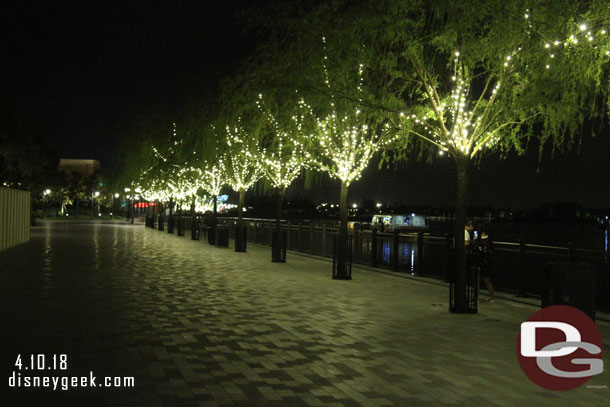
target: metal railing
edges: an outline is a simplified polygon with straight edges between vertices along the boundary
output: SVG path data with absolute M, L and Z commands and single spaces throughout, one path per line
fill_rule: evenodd
M 593 265 L 597 273 L 597 307 L 601 310 L 610 310 L 610 267 L 608 261 L 608 255 L 605 251 L 577 248 L 571 244 L 566 247 L 532 244 L 523 241 L 517 242 L 494 242 L 494 250 L 491 262 L 491 278 L 496 289 L 524 297 L 539 297 L 543 294 L 544 282 L 543 268 L 547 262 L 585 262 Z M 450 272 L 452 240 L 450 236 L 432 236 L 423 232 L 413 233 L 387 233 L 357 229 L 349 231 L 353 244 L 353 263 L 386 269 L 399 273 L 407 273 L 435 278 L 447 281 Z M 282 228 L 287 233 L 287 249 L 324 257 L 332 257 L 334 237 L 337 233 L 337 228 L 307 224 L 292 224 L 282 221 Z M 271 246 L 275 224 L 273 220 L 244 218 L 244 223 L 247 227 L 248 242 Z M 235 235 L 236 218 L 218 217 L 218 225 L 229 225 L 229 236 L 232 240 Z M 191 222 L 186 222 L 188 230 Z

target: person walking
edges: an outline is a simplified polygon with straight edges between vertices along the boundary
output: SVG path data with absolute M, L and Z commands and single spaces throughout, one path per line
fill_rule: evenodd
M 476 253 L 477 261 L 477 272 L 478 276 L 477 281 L 477 299 L 478 297 L 480 282 L 479 278 L 482 278 L 485 285 L 489 293 L 488 302 L 494 303 L 495 301 L 494 287 L 491 281 L 490 268 L 491 256 L 493 252 L 493 246 L 492 241 L 488 233 L 488 229 L 487 225 L 483 225 L 479 228 L 478 235 L 473 242 L 473 249 Z

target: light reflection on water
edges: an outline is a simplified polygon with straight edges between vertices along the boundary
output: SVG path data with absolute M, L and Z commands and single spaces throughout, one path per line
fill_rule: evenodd
M 408 269 L 412 274 L 415 270 L 417 245 L 416 243 L 400 242 L 398 247 L 399 259 L 399 264 L 402 266 L 408 266 Z M 388 239 L 381 240 L 381 252 L 379 258 L 380 262 L 388 265 L 392 264 L 392 241 Z
M 383 241 L 382 250 L 382 255 L 381 257 L 383 262 L 385 263 L 389 263 L 390 261 L 390 242 L 386 240 Z
M 604 258 L 606 261 L 607 264 L 608 262 L 608 229 L 604 229 Z

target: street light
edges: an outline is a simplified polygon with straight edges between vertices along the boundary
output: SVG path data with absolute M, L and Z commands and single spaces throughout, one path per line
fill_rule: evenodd
M 114 204 L 114 200 L 115 198 L 119 198 L 119 193 L 114 193 L 116 194 L 112 195 L 111 204 L 111 209 L 110 214 L 112 220 L 113 218 Z
M 43 192 L 43 209 L 42 218 L 44 219 L 46 215 L 46 204 L 47 196 L 51 194 L 51 190 L 49 189 L 45 189 Z
M 131 203 L 128 208 L 128 214 L 130 218 L 130 224 L 134 224 L 134 209 L 135 211 L 134 204 L 134 198 L 136 198 L 132 195 L 129 194 L 126 196 L 128 200 L 131 200 Z M 129 188 L 125 188 L 127 193 L 128 192 L 131 190 Z
M 101 217 L 101 210 L 100 205 L 100 201 L 98 198 L 97 203 L 97 207 L 98 217 Z M 98 191 L 95 192 L 95 196 L 97 199 L 100 195 L 100 192 Z
M 100 196 L 98 191 L 95 192 L 91 192 L 91 208 L 90 219 L 93 219 L 94 215 L 94 197 Z

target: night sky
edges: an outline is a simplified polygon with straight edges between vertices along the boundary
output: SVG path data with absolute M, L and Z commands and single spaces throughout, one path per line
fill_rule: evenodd
M 48 142 L 62 158 L 91 158 L 101 160 L 103 169 L 112 169 L 116 164 L 114 156 L 121 137 L 131 136 L 126 131 L 134 119 L 153 109 L 160 109 L 172 114 L 190 101 L 210 97 L 219 78 L 231 72 L 254 45 L 241 33 L 235 14 L 244 5 L 253 5 L 253 1 L 224 0 L 218 1 L 135 2 L 81 2 L 72 4 L 55 2 L 4 5 L 1 10 L 3 55 L 1 93 L 2 101 L 40 128 Z M 523 157 L 510 156 L 505 162 L 493 157 L 485 159 L 472 178 L 472 204 L 516 208 L 537 206 L 544 202 L 577 201 L 586 206 L 610 207 L 610 136 L 606 127 L 605 133 L 592 140 L 585 134 L 580 153 L 556 154 L 553 160 L 546 154 L 540 164 L 535 146 Z M 350 201 L 359 202 L 367 198 L 376 201 L 443 206 L 453 204 L 455 193 L 455 169 L 446 156 L 432 164 L 411 163 L 396 170 L 378 170 L 372 165 L 364 174 L 362 180 L 353 186 Z M 300 194 L 316 200 L 337 201 L 338 191 L 331 182 L 325 188 Z

